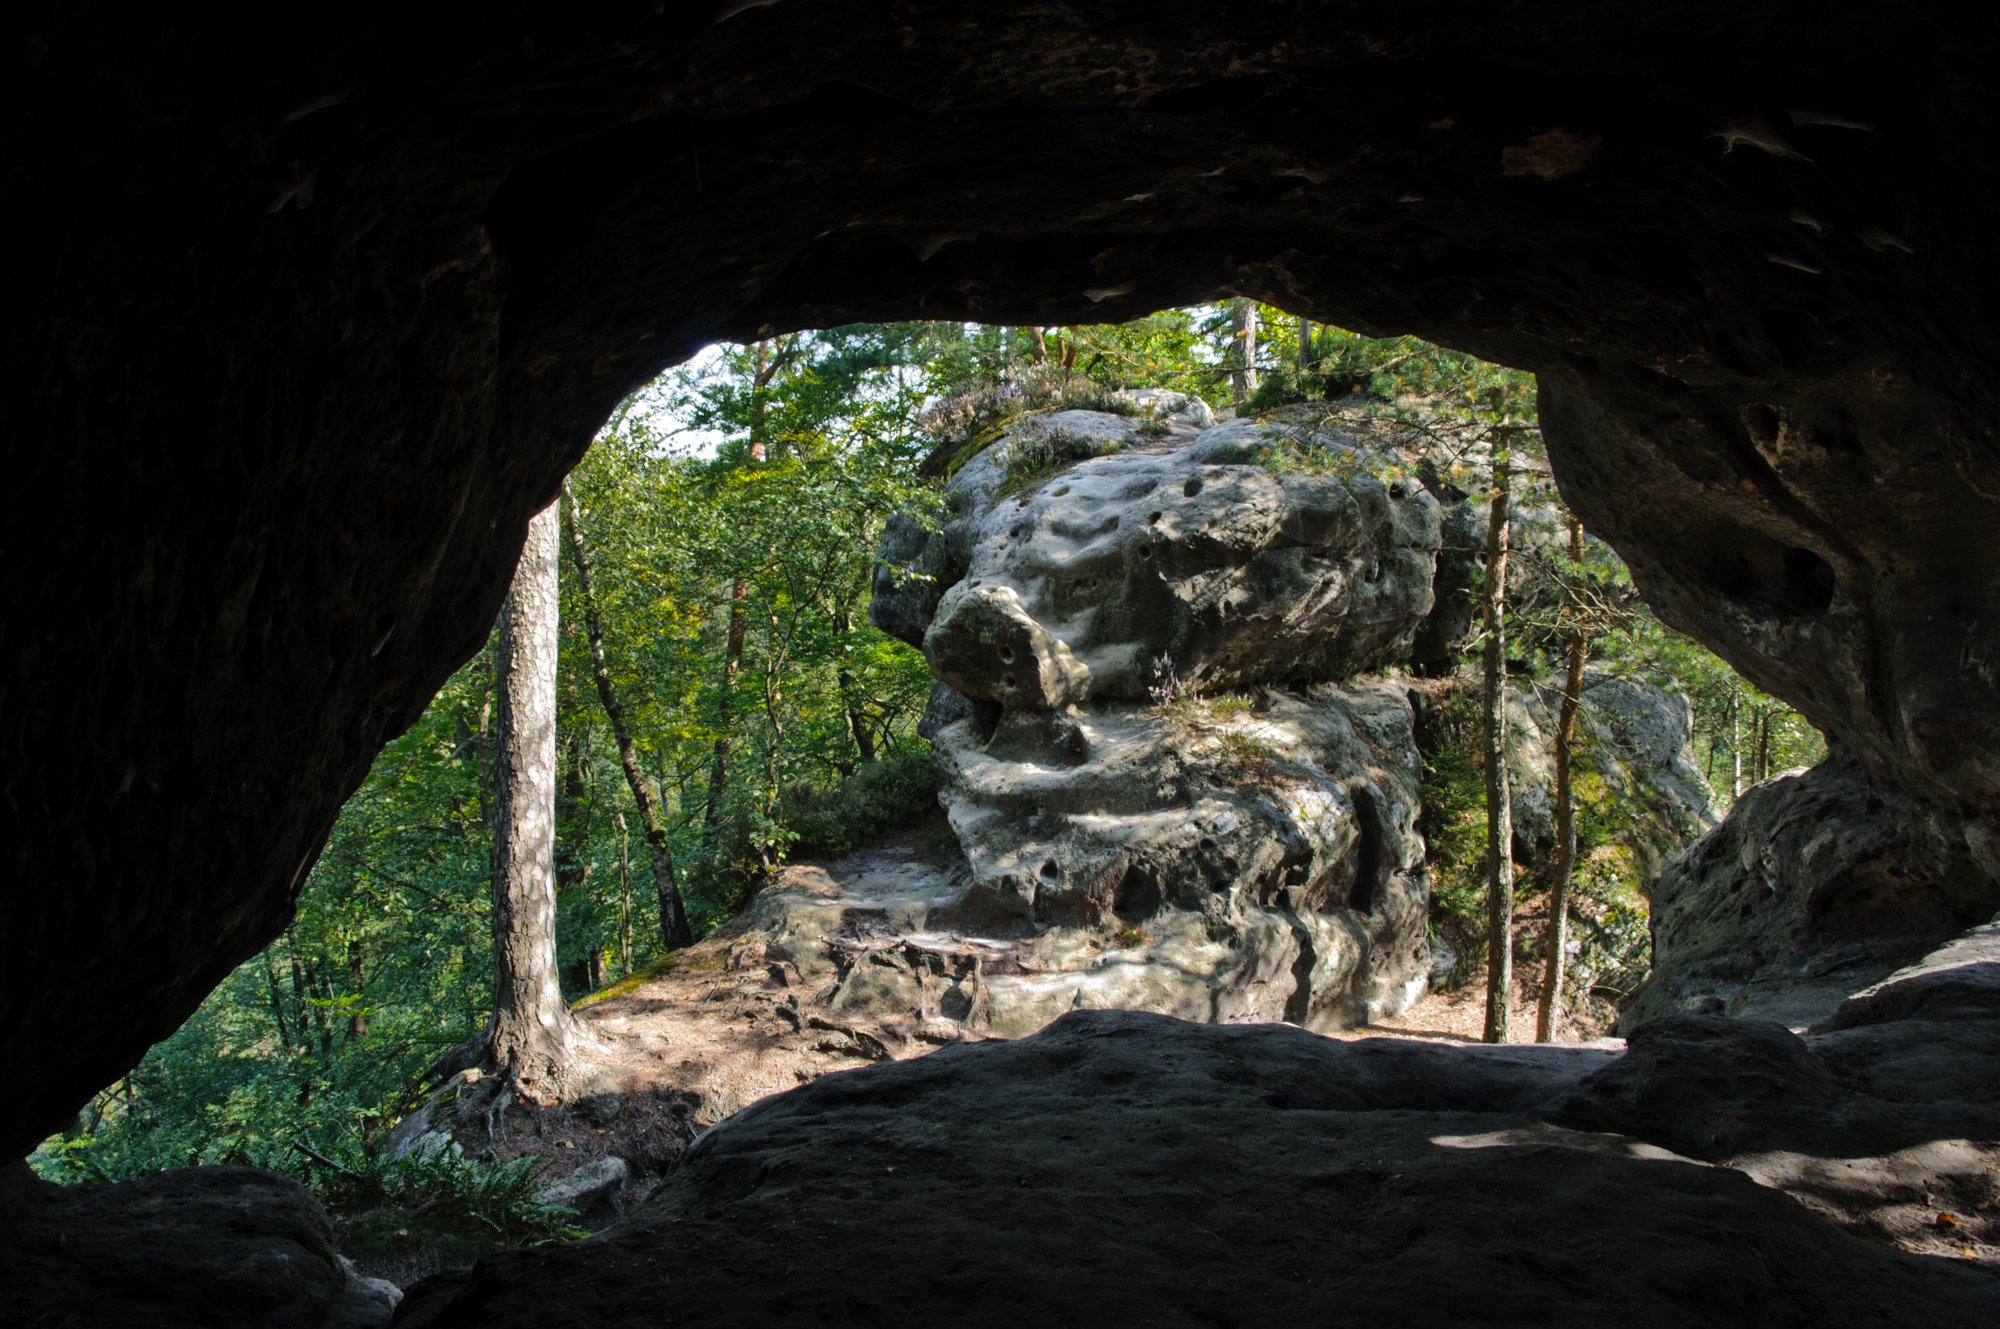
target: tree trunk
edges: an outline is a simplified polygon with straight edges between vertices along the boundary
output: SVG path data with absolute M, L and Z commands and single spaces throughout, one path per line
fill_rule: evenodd
M 625 712 L 614 690 L 603 643 L 602 623 L 595 603 L 588 552 L 582 536 L 581 510 L 567 481 L 562 491 L 569 518 L 569 543 L 584 615 L 597 693 L 614 733 L 622 767 L 640 816 L 659 904 L 662 941 L 669 948 L 685 947 L 693 941 L 658 802 L 643 772 Z M 625 951 L 629 968 L 629 937 Z
M 347 977 L 357 1002 L 362 996 L 364 981 L 364 957 L 362 943 L 358 939 L 349 941 L 347 955 Z M 349 1018 L 348 1034 L 349 1040 L 359 1040 L 366 1037 L 370 1029 L 370 1018 L 363 1008 L 355 1011 Z
M 1246 297 L 1237 299 L 1233 305 L 1232 394 L 1235 405 L 1242 406 L 1257 389 L 1257 308 L 1255 302 Z
M 619 836 L 620 903 L 619 921 L 620 977 L 628 976 L 632 969 L 632 923 L 628 832 L 623 812 L 616 814 Z
M 575 1023 L 559 989 L 555 937 L 555 729 L 559 591 L 560 515 L 554 503 L 533 518 L 502 617 L 498 656 L 498 749 L 492 881 L 495 990 L 488 1039 L 493 1065 L 522 1095 L 546 1103 L 560 1098 L 572 1076 Z
M 1311 372 L 1312 358 L 1312 325 L 1309 319 L 1303 315 L 1299 317 L 1297 359 L 1297 366 L 1302 389 L 1306 376 Z
M 1037 366 L 1047 364 L 1048 355 L 1044 329 L 1039 326 L 1030 326 L 1027 330 L 1030 339 L 1031 355 L 1031 363 Z
M 289 1054 L 294 1049 L 294 1040 L 287 1019 L 275 961 L 275 946 L 265 949 L 264 957 L 271 1012 L 278 1034 L 282 1050 Z
M 836 684 L 841 701 L 847 737 L 861 763 L 873 763 L 877 758 L 874 739 L 862 714 L 858 682 L 845 663 L 843 646 L 843 661 L 836 669 Z M 844 644 L 853 632 L 850 612 L 844 605 L 833 619 L 833 629 Z M 854 763 L 846 763 L 843 775 L 853 774 Z
M 1555 756 L 1555 804 L 1557 852 L 1546 936 L 1546 955 L 1537 1016 L 1536 1041 L 1551 1042 L 1560 1005 L 1566 959 L 1566 930 L 1569 895 L 1574 874 L 1577 847 L 1573 790 L 1573 741 L 1583 685 L 1589 638 L 1581 607 L 1583 587 L 1579 584 L 1572 587 L 1567 644 L 1567 666 L 1564 690 L 1558 710 Z M 1570 575 L 1580 584 L 1582 577 L 1583 540 L 1581 523 L 1572 515 L 1569 520 L 1570 550 L 1575 568 Z
M 1495 440 L 1493 456 L 1494 495 L 1490 507 L 1484 611 L 1486 633 L 1483 688 L 1487 879 L 1489 902 L 1488 983 L 1484 1040 L 1491 1043 L 1508 1042 L 1511 1030 L 1512 1001 L 1511 944 L 1513 877 L 1510 791 L 1506 762 L 1505 629 L 1510 475 L 1504 440 Z
M 718 723 L 704 823 L 711 835 L 719 827 L 726 795 L 733 740 L 732 728 L 734 691 L 740 672 L 747 625 L 744 604 L 748 589 L 747 579 L 741 573 L 732 580 Z M 752 387 L 752 415 L 748 453 L 751 464 L 760 464 L 768 458 L 767 392 L 778 366 L 767 341 L 756 344 L 756 366 Z

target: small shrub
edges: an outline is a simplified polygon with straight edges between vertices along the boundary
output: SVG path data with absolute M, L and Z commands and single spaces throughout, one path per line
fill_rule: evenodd
M 781 799 L 775 819 L 785 825 L 795 838 L 790 848 L 794 854 L 831 855 L 847 852 L 870 838 L 910 822 L 936 805 L 935 777 L 928 751 L 913 748 L 890 753 L 877 761 L 858 765 L 853 774 L 832 789 L 792 786 Z
M 1009 446 L 1001 495 L 1029 492 L 1072 463 L 1116 452 L 1121 445 L 1121 440 L 1100 439 L 1061 428 L 1053 428 L 1034 434 L 1023 432 L 1016 435 Z
M 1029 412 L 1080 409 L 1130 417 L 1139 409 L 1129 400 L 1118 398 L 1102 385 L 1071 370 L 1052 365 L 1022 368 L 1011 383 L 970 388 L 942 400 L 925 412 L 920 422 L 925 432 L 939 441 L 933 456 L 951 459 L 944 467 L 946 475 L 954 471 L 1004 432 L 1001 425 Z
M 1122 949 L 1134 949 L 1150 944 L 1151 939 L 1143 929 L 1133 924 L 1123 924 L 1113 933 L 1113 939 L 1116 946 Z

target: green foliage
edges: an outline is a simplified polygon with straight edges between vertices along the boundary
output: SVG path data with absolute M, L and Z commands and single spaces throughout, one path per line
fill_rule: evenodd
M 1436 926 L 1456 945 L 1479 935 L 1484 923 L 1484 813 L 1485 801 L 1477 689 L 1447 683 L 1433 687 L 1420 732 L 1422 797 L 1417 826 L 1425 842 Z
M 573 1209 L 546 1203 L 539 1198 L 548 1181 L 549 1157 L 530 1153 L 510 1159 L 479 1160 L 467 1156 L 453 1148 L 411 1152 L 400 1160 L 378 1164 L 365 1154 L 356 1160 L 359 1168 L 332 1173 L 325 1189 L 344 1213 L 369 1215 L 368 1226 L 379 1230 L 385 1219 L 399 1220 L 402 1228 L 428 1215 L 433 1231 L 459 1232 L 476 1225 L 508 1245 L 588 1235 L 577 1226 Z
M 796 784 L 786 790 L 780 802 L 780 818 L 796 837 L 791 849 L 795 855 L 830 856 L 846 852 L 936 809 L 936 777 L 928 751 L 912 747 L 859 767 L 837 786 L 827 788 Z
M 1058 427 L 1031 433 L 1023 432 L 1015 435 L 1008 446 L 1004 481 L 999 492 L 1003 495 L 1030 492 L 1060 471 L 1076 462 L 1114 453 L 1121 445 L 1123 440 L 1094 437 Z

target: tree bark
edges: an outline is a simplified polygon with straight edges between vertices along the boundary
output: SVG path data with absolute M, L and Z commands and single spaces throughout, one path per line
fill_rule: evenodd
M 1048 356 L 1044 329 L 1039 326 L 1030 326 L 1027 330 L 1030 339 L 1031 355 L 1031 363 L 1037 366 L 1047 364 Z
M 1489 903 L 1488 980 L 1484 1040 L 1490 1043 L 1508 1042 L 1511 1031 L 1512 1002 L 1511 941 L 1513 880 L 1510 790 L 1506 767 L 1505 638 L 1510 480 L 1505 439 L 1495 439 L 1493 455 L 1494 493 L 1490 508 L 1484 607 L 1486 633 L 1483 688 L 1487 880 Z
M 1310 319 L 1302 315 L 1298 319 L 1298 334 L 1297 365 L 1301 387 L 1311 370 L 1312 360 L 1312 325 Z
M 601 619 L 596 606 L 588 552 L 582 536 L 581 509 L 567 481 L 561 493 L 569 514 L 569 545 L 584 614 L 596 688 L 602 706 L 611 725 L 626 779 L 638 810 L 658 899 L 663 943 L 670 948 L 684 947 L 693 941 L 658 801 L 642 769 L 626 715 L 613 687 L 604 645 Z M 626 953 L 629 968 L 629 940 Z
M 555 732 L 559 586 L 560 516 L 553 503 L 534 516 L 502 617 L 498 656 L 498 749 L 492 881 L 495 987 L 488 1041 L 493 1065 L 522 1095 L 543 1103 L 560 1099 L 573 1074 L 575 1022 L 560 992 L 555 941 Z
M 1258 381 L 1256 358 L 1257 350 L 1258 319 L 1256 302 L 1244 296 L 1233 303 L 1233 339 L 1232 395 L 1235 405 L 1242 406 L 1257 389 Z
M 1569 619 L 1565 684 L 1558 710 L 1555 751 L 1556 775 L 1555 804 L 1557 852 L 1546 936 L 1546 954 L 1537 1015 L 1536 1041 L 1552 1042 L 1565 977 L 1568 903 L 1576 862 L 1577 842 L 1574 813 L 1573 780 L 1573 741 L 1582 692 L 1589 637 L 1581 606 L 1583 587 L 1575 584 L 1567 611 Z M 1569 525 L 1572 578 L 1582 581 L 1583 535 L 1580 521 L 1571 515 Z

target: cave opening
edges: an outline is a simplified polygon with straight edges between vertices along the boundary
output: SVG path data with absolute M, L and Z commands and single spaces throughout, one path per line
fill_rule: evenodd
M 6 369 L 18 508 L 9 524 L 0 738 L 16 888 L 0 904 L 0 1018 L 18 1088 L 0 1108 L 13 1158 L 130 1070 L 243 961 L 286 932 L 309 867 L 385 743 L 462 747 L 456 729 L 425 730 L 424 706 L 484 641 L 529 519 L 629 390 L 704 344 L 893 316 L 1057 327 L 1215 297 L 1257 298 L 1378 333 L 1412 331 L 1540 374 L 1542 424 L 1565 500 L 1627 560 L 1651 603 L 1829 736 L 1834 753 L 1811 774 L 1748 789 L 1661 935 L 1680 939 L 1674 975 L 1645 998 L 1660 1030 L 1612 1075 L 1747 1056 L 1820 1105 L 1849 1093 L 1839 1120 L 1879 1124 L 1890 1078 L 1861 1083 L 1869 1047 L 1971 1036 L 1971 1023 L 1909 1020 L 1948 980 L 1891 977 L 1927 954 L 1896 926 L 1898 882 L 1941 883 L 1961 919 L 1992 902 L 1994 585 L 1990 465 L 1986 219 L 1996 110 L 1981 59 L 1992 22 L 1921 4 L 1896 20 L 1796 4 L 1353 14 L 1110 4 L 1087 14 L 1002 6 L 973 23 L 915 13 L 899 25 L 840 1 L 544 16 L 503 31 L 332 17 L 303 40 L 278 23 L 27 15 L 12 172 L 29 234 L 15 252 Z M 1809 974 L 1846 1024 L 1786 1041 L 1698 1023 L 1709 1015 L 1800 1014 L 1759 1002 Z M 1938 1310 L 1972 1287 L 1840 1250 L 1803 1293 L 1836 1317 L 1875 1294 L 1840 1270 L 1917 1280 Z M 311 1043 L 371 1013 L 339 1002 L 337 965 L 266 974 Z M 1977 1092 L 1902 1065 L 1933 1139 L 1989 1138 Z M 1819 950 L 1801 902 L 1841 873 L 1867 887 L 1862 936 Z M 1932 1253 L 1955 1226 L 1982 1260 L 1977 1201 L 1942 1188 L 1949 1209 L 1896 1209 L 1897 1232 Z M 1609 1090 L 1564 1120 L 1701 1156 L 1713 1138 L 1621 1115 Z M 1756 1141 L 1871 1157 L 1887 1135 L 1800 1128 Z M 1243 734 L 1217 771 L 1289 770 L 1279 741 L 1225 715 Z M 1222 1084 L 1247 1046 L 1226 1030 L 1189 1036 Z M 1151 1026 L 1077 1019 L 1075 1038 L 1144 1043 Z M 1051 1074 L 1092 1044 L 1055 1039 L 1019 1054 Z M 1323 1198 L 1373 1186 L 1365 1168 L 1312 1182 Z M 1040 884 L 1027 872 L 1003 916 L 1032 920 Z M 922 986 L 912 961 L 866 978 Z M 1154 683 L 1135 661 L 1104 686 Z M 1152 1072 L 1181 1066 L 1164 1038 Z

